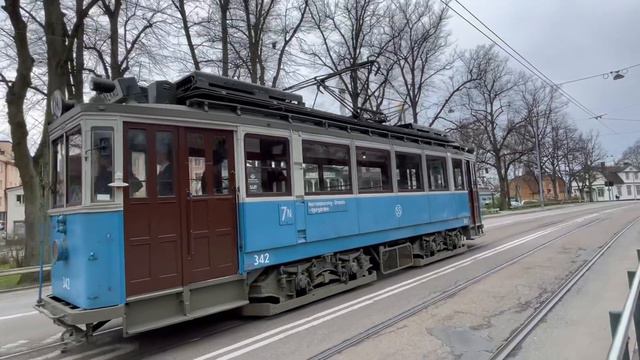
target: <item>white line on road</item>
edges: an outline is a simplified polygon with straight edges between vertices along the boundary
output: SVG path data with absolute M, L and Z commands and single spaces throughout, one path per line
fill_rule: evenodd
M 524 214 L 513 214 L 507 218 L 511 218 L 503 221 L 499 221 L 495 223 L 491 223 L 485 224 L 484 228 L 490 228 L 507 225 L 524 221 L 557 215 L 558 212 L 569 213 L 587 210 L 591 207 L 584 208 L 582 207 L 578 207 L 574 209 L 570 209 L 570 211 L 562 211 L 563 209 L 555 209 L 547 212 L 543 211 L 540 213 L 528 215 Z M 612 209 L 603 211 L 600 213 L 606 213 L 612 211 L 616 211 L 634 205 L 626 205 L 621 207 L 616 207 Z
M 1 348 L 0 346 L 0 350 L 4 350 L 19 346 L 29 342 L 28 340 L 19 340 L 19 341 L 12 343 L 4 345 Z
M 0 316 L 0 321 L 2 320 L 6 320 L 16 318 L 38 314 L 38 312 L 36 311 L 31 311 L 29 312 L 21 313 L 10 315 L 4 316 Z
M 205 360 L 216 356 L 226 354 L 218 359 L 221 360 L 231 359 L 289 336 L 325 322 L 336 317 L 350 312 L 435 278 L 468 265 L 480 259 L 493 255 L 573 224 L 579 223 L 602 214 L 622 209 L 623 207 L 584 216 L 552 227 L 515 240 L 492 249 L 425 274 L 413 278 L 381 290 L 300 320 L 282 326 L 245 340 L 203 355 L 194 360 Z

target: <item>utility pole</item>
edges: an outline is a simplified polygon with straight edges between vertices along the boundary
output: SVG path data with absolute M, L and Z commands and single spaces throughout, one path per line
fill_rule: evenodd
M 538 122 L 539 118 L 536 115 L 534 124 L 535 140 L 536 151 L 537 163 L 538 172 L 539 194 L 539 199 L 541 208 L 544 208 L 543 180 L 541 168 L 541 159 L 539 139 L 539 126 Z

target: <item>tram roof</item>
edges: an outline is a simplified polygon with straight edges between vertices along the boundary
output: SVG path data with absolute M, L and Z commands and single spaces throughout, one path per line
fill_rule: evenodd
M 408 124 L 397 126 L 377 123 L 306 107 L 300 95 L 294 94 L 200 72 L 195 72 L 175 83 L 164 81 L 150 84 L 148 88 L 137 87 L 137 82 L 133 84 L 138 93 L 126 94 L 132 88 L 133 78 L 126 78 L 127 82 L 121 89 L 117 88 L 105 98 L 110 102 L 94 102 L 75 105 L 61 117 L 61 123 L 81 112 L 111 112 L 125 114 L 167 116 L 169 110 L 172 117 L 188 117 L 207 118 L 207 112 L 219 111 L 238 116 L 251 115 L 282 121 L 284 125 L 303 124 L 328 129 L 336 129 L 351 133 L 358 133 L 383 138 L 455 149 L 470 153 L 474 151 L 457 143 L 446 134 L 438 130 L 414 124 Z M 171 87 L 175 88 L 177 83 L 179 90 L 169 96 L 158 92 Z M 59 121 L 55 121 L 51 129 L 57 127 Z M 154 99 L 162 99 L 165 103 L 158 102 Z M 217 87 L 216 80 L 223 84 Z M 124 102 L 119 104 L 117 96 Z M 191 81 L 185 86 L 185 80 Z M 206 85 L 201 85 L 203 78 Z

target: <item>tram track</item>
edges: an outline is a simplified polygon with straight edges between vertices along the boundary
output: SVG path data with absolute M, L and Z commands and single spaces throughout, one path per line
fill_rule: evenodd
M 545 242 L 510 260 L 468 280 L 460 284 L 447 289 L 421 303 L 358 334 L 310 358 L 321 359 L 328 358 L 345 350 L 375 335 L 401 321 L 430 306 L 452 297 L 462 290 L 495 273 L 538 251 L 556 241 L 601 222 L 605 220 L 604 218 L 592 218 L 593 215 L 571 220 L 581 222 L 578 226 Z M 196 336 L 192 333 L 177 338 L 174 333 L 171 337 L 158 335 L 157 331 L 151 332 L 148 341 L 137 336 L 134 341 L 138 346 L 130 352 L 116 357 L 119 358 L 134 358 L 138 356 L 151 356 L 171 350 L 193 342 L 200 341 L 225 331 L 251 323 L 254 319 L 234 319 L 234 321 L 227 321 L 205 331 L 201 328 Z M 24 358 L 35 358 L 39 356 L 43 359 L 52 357 L 51 351 L 58 351 L 68 343 L 60 341 L 8 354 L 0 355 L 0 360 Z M 563 227 L 566 222 L 554 219 L 536 227 L 540 229 L 550 228 L 545 233 Z M 482 251 L 485 244 L 469 248 L 469 255 L 480 252 L 477 256 L 484 257 L 489 256 Z M 96 335 L 100 337 L 121 329 L 120 327 L 99 331 Z M 63 355 L 75 357 L 82 356 L 83 353 L 71 350 Z M 161 344 L 152 344 L 158 336 L 164 339 Z M 612 208 L 599 213 L 601 215 L 621 208 Z M 100 346 L 87 349 L 93 351 L 104 347 Z M 127 339 L 121 339 L 123 344 L 130 344 Z M 629 224 L 618 236 L 628 229 L 633 224 Z M 45 349 L 50 356 L 41 356 Z M 493 242 L 501 243 L 502 237 Z M 522 239 L 511 244 L 520 243 Z M 524 237 L 529 239 L 531 235 Z M 105 342 L 104 339 L 97 342 Z M 503 247 L 510 243 L 499 246 Z M 541 234 L 531 234 L 537 236 Z M 590 217 L 594 220 L 589 221 Z M 636 219 L 633 223 L 640 219 Z
M 527 251 L 470 279 L 451 287 L 424 301 L 366 329 L 351 337 L 309 358 L 313 360 L 329 359 L 370 338 L 429 307 L 451 298 L 463 290 L 539 251 L 555 242 L 585 229 L 605 220 L 603 219 L 596 219 L 546 241 Z M 540 307 L 501 345 L 497 349 L 490 359 L 506 359 L 512 352 L 526 337 L 553 307 L 606 251 L 619 237 L 640 220 L 639 216 L 629 223 L 620 231 L 615 234 L 599 247 L 595 254 L 573 273 L 569 277 L 552 296 L 547 299 L 544 304 Z
M 545 300 L 545 302 L 540 306 L 499 346 L 490 358 L 490 360 L 500 360 L 507 359 L 514 351 L 528 336 L 554 307 L 588 271 L 624 233 L 634 225 L 640 221 L 640 216 L 629 223 L 620 231 L 615 234 L 596 251 L 591 257 L 569 276 L 553 294 Z

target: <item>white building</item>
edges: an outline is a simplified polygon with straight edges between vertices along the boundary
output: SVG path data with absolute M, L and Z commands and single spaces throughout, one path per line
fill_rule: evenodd
M 25 217 L 24 196 L 23 186 L 17 186 L 15 187 L 7 188 L 5 191 L 6 195 L 7 209 L 6 215 L 7 219 L 6 223 L 7 227 L 7 234 L 24 235 L 25 230 L 24 221 Z
M 593 183 L 590 189 L 584 189 L 584 195 L 587 200 L 598 201 L 623 200 L 640 200 L 640 170 L 631 165 L 626 164 L 618 166 L 601 166 L 600 170 L 597 172 L 596 179 Z M 580 190 L 578 184 L 574 181 L 572 185 L 573 196 L 580 196 Z

